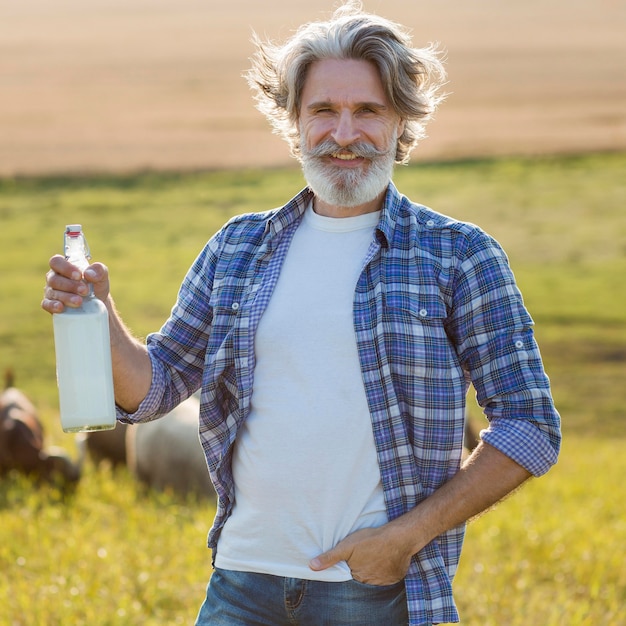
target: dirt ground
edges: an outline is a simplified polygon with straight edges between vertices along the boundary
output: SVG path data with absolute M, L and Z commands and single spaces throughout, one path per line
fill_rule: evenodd
M 242 74 L 248 68 L 251 31 L 282 41 L 302 22 L 327 17 L 335 0 L 228 0 L 23 0 L 0 0 L 0 176 L 43 173 L 281 165 L 290 162 L 286 145 L 274 135 L 255 108 Z M 410 27 L 417 46 L 437 41 L 447 50 L 450 95 L 429 127 L 429 137 L 418 147 L 413 159 L 435 159 L 485 155 L 549 153 L 626 148 L 626 2 L 622 0 L 527 0 L 522 3 L 497 0 L 366 0 L 365 7 Z

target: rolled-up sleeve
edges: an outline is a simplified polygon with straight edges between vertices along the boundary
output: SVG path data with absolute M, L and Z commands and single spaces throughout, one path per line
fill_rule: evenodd
M 551 433 L 544 430 L 528 420 L 517 420 L 496 418 L 491 421 L 488 429 L 481 431 L 481 439 L 486 443 L 494 447 L 512 459 L 536 477 L 543 475 L 557 462 L 559 447 L 559 443 Z
M 130 424 L 145 422 L 160 416 L 159 408 L 161 407 L 167 378 L 163 369 L 152 353 L 149 352 L 152 366 L 152 378 L 151 385 L 146 396 L 134 413 L 128 413 L 118 406 L 116 408 L 118 421 Z

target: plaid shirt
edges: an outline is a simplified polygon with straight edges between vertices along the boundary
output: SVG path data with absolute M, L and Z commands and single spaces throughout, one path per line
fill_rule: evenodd
M 354 325 L 361 368 L 370 412 L 388 517 L 393 519 L 407 512 L 453 476 L 459 470 L 464 428 L 466 393 L 471 381 L 490 424 L 481 438 L 539 477 L 556 462 L 560 443 L 560 424 L 527 313 L 502 248 L 478 227 L 452 219 L 410 202 L 390 183 L 380 219 L 364 262 L 354 295 Z M 183 281 L 175 307 L 161 331 L 147 337 L 153 370 L 153 385 L 135 415 L 120 415 L 122 421 L 143 421 L 167 412 L 201 386 L 200 437 L 218 496 L 217 514 L 207 543 L 215 551 L 220 531 L 232 508 L 235 495 L 231 464 L 234 440 L 250 409 L 255 362 L 254 333 L 269 300 L 291 240 L 312 194 L 306 188 L 281 209 L 234 217 L 208 242 Z M 459 621 L 450 586 L 458 564 L 464 533 L 464 524 L 443 534 L 415 555 L 405 580 L 411 625 Z

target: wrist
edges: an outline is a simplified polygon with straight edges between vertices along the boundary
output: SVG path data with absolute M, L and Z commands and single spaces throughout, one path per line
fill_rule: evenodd
M 426 534 L 424 525 L 420 520 L 420 516 L 417 507 L 411 511 L 388 523 L 384 528 L 385 536 L 385 540 L 398 554 L 402 554 L 409 559 L 430 542 L 432 538 Z

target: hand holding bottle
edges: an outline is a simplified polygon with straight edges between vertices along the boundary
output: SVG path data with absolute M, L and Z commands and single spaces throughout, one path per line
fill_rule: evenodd
M 75 264 L 60 255 L 54 255 L 49 262 L 50 270 L 46 276 L 46 285 L 44 291 L 44 298 L 41 304 L 42 309 L 50 313 L 61 313 L 65 307 L 76 308 L 82 305 L 83 298 L 89 295 L 89 285 L 92 285 L 94 296 L 105 302 L 110 292 L 108 268 L 104 264 L 97 262 L 87 266 L 84 272 Z
M 50 260 L 41 308 L 52 315 L 53 320 L 62 316 L 63 312 L 79 310 L 87 300 L 103 303 L 107 307 L 110 326 L 111 352 L 112 360 L 115 364 L 115 393 L 118 404 L 129 413 L 134 412 L 149 390 L 152 378 L 152 365 L 144 342 L 134 338 L 117 313 L 110 292 L 108 267 L 101 263 L 74 263 L 60 255 L 54 255 Z M 93 290 L 94 298 L 90 298 L 90 286 Z

